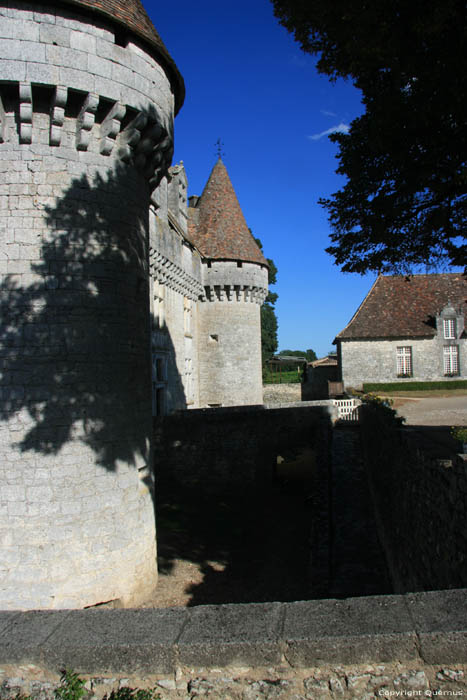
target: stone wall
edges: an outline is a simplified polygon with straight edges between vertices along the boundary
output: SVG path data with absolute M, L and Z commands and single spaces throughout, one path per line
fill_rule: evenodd
M 1 418 L 0 605 L 5 609 L 78 607 L 116 598 L 129 602 L 147 594 L 157 581 L 151 463 L 151 413 L 148 306 L 148 220 L 150 197 L 170 159 L 174 96 L 162 67 L 136 43 L 118 46 L 111 25 L 56 5 L 12 1 L 0 3 L 0 36 L 2 40 L 0 131 L 1 320 L 2 408 Z
M 456 588 L 467 586 L 467 455 L 456 455 L 454 445 L 450 444 L 449 429 L 419 429 L 399 428 L 380 411 L 366 407 L 361 414 L 364 451 L 367 471 L 375 505 L 380 539 L 384 549 L 395 592 Z
M 154 687 L 163 700 L 191 700 L 200 696 L 220 700 L 257 700 L 263 698 L 326 700 L 348 699 L 367 700 L 388 697 L 450 697 L 466 695 L 467 647 L 467 599 L 465 590 L 289 603 L 205 606 L 162 610 L 96 610 L 17 613 L 0 613 L 0 693 L 3 698 L 14 698 L 17 692 L 30 693 L 35 700 L 51 700 L 62 668 L 72 668 L 86 680 L 91 696 L 98 698 L 118 687 Z
M 209 300 L 199 306 L 199 344 L 198 348 L 200 399 L 200 406 L 228 406 L 262 404 L 261 328 L 260 323 L 260 304 L 241 291 L 240 296 L 231 300 Z
M 296 403 L 301 401 L 301 395 L 302 387 L 301 383 L 278 383 L 276 384 L 267 384 L 263 386 L 263 403 L 270 406 L 290 403 Z
M 361 389 L 364 382 L 396 382 L 419 381 L 450 380 L 444 376 L 443 359 L 443 341 L 439 337 L 422 339 L 378 340 L 341 340 L 339 344 L 341 352 L 342 379 L 346 389 L 350 388 Z M 410 346 L 412 350 L 412 376 L 408 378 L 397 378 L 396 348 L 401 346 Z M 465 378 L 467 371 L 466 340 L 461 338 L 456 342 L 459 346 L 459 357 L 460 371 L 459 376 L 452 379 Z
M 318 453 L 318 462 L 322 464 L 325 472 L 328 465 L 331 424 L 328 407 L 297 406 L 289 408 L 237 407 L 216 409 L 196 409 L 154 419 L 154 449 L 156 480 L 171 479 L 183 485 L 196 485 L 200 493 L 214 493 L 236 486 L 248 488 L 271 479 L 274 472 L 277 456 L 285 452 L 293 451 L 294 447 L 312 446 Z

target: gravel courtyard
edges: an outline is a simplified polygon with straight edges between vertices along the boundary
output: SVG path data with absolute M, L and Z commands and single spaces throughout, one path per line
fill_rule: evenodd
M 452 426 L 467 426 L 467 395 L 457 395 L 455 396 L 434 396 L 426 398 L 418 397 L 394 397 L 394 407 L 400 415 L 406 417 L 406 424 L 411 425 Z

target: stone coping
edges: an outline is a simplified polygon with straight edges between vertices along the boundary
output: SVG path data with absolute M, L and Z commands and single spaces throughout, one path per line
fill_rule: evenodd
M 220 668 L 235 665 L 261 667 L 279 664 L 297 668 L 335 664 L 420 661 L 446 664 L 467 663 L 467 589 L 398 595 L 279 603 L 199 606 L 190 608 L 148 609 L 115 609 L 97 608 L 82 610 L 30 611 L 0 611 L 0 665 L 32 664 L 55 672 L 67 666 L 82 674 L 116 673 L 171 673 L 182 667 L 199 668 Z

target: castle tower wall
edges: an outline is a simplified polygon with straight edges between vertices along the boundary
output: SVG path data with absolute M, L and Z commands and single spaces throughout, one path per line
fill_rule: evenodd
M 267 294 L 267 267 L 255 263 L 228 261 L 212 261 L 203 265 L 203 278 L 205 289 L 205 301 L 199 307 L 199 358 L 200 406 L 224 406 L 262 404 L 261 330 L 260 307 Z
M 164 70 L 136 39 L 120 47 L 111 24 L 59 5 L 0 1 L 2 49 L 0 96 L 0 241 L 1 302 L 0 359 L 2 369 L 0 429 L 0 609 L 81 607 L 115 599 L 129 605 L 148 595 L 157 580 L 151 454 L 151 402 L 149 304 L 149 202 L 171 159 L 174 96 Z
M 150 260 L 152 320 L 151 348 L 153 361 L 153 415 L 170 413 L 199 405 L 197 340 L 198 332 L 198 301 L 204 290 L 202 284 L 201 258 L 186 238 L 186 180 L 183 165 L 170 168 L 171 175 L 175 170 L 176 176 L 172 175 L 169 188 L 165 177 L 158 189 L 157 196 L 158 208 L 150 210 Z M 179 175 L 183 175 L 180 188 Z

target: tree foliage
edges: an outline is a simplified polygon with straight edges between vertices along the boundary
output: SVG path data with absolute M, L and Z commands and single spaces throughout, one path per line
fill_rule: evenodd
M 306 351 L 300 350 L 282 350 L 277 354 L 280 356 L 301 357 L 305 358 L 309 363 L 317 359 L 316 353 L 311 349 L 307 349 Z
M 467 58 L 466 44 L 467 10 L 464 0 L 372 0 L 336 0 L 326 3 L 321 0 L 272 0 L 276 16 L 295 37 L 305 51 L 318 56 L 317 69 L 334 80 L 339 77 L 349 78 L 361 91 L 365 114 L 351 122 L 349 134 L 336 133 L 330 137 L 339 147 L 337 172 L 347 177 L 345 186 L 329 198 L 319 200 L 328 211 L 332 231 L 329 252 L 343 271 L 363 273 L 369 270 L 407 272 L 419 265 L 438 267 L 465 265 L 467 258 L 465 235 L 467 196 L 467 157 L 466 92 Z
M 278 346 L 278 339 L 277 335 L 278 327 L 278 323 L 275 308 L 275 304 L 277 300 L 278 294 L 269 290 L 268 294 L 261 308 L 261 339 L 262 359 L 263 369 L 267 360 L 274 355 Z M 268 265 L 268 286 L 275 284 L 277 279 L 277 267 L 272 259 L 266 258 Z M 258 246 L 263 251 L 262 241 L 259 238 L 254 238 Z

